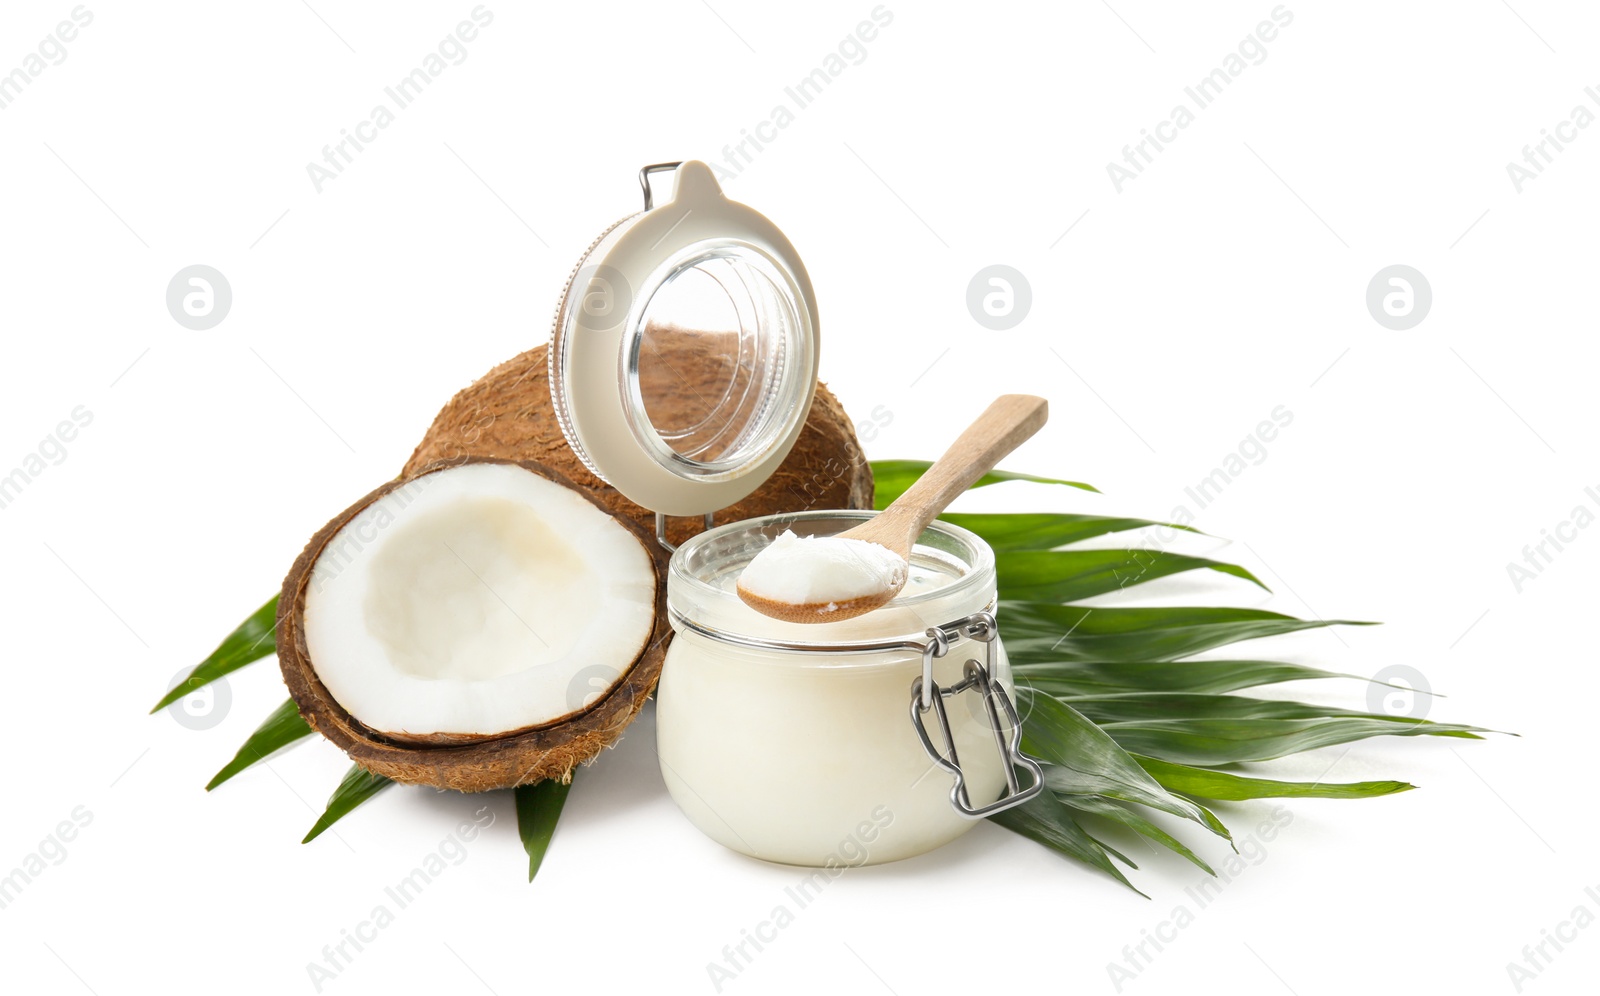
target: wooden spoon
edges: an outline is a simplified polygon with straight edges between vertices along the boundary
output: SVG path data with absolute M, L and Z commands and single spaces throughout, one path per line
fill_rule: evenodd
M 1046 399 L 1026 395 L 1006 395 L 997 399 L 906 492 L 879 514 L 833 538 L 867 541 L 889 549 L 909 565 L 911 550 L 923 531 L 946 507 L 1043 426 L 1049 414 Z M 754 609 L 773 618 L 795 623 L 822 623 L 839 621 L 871 612 L 895 598 L 904 586 L 908 571 L 900 571 L 895 582 L 880 590 L 849 599 L 826 602 L 794 603 L 765 597 L 746 588 L 742 576 L 736 589 L 740 598 Z

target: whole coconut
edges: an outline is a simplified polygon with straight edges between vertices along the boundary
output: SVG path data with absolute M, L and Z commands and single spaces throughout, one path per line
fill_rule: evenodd
M 547 348 L 541 345 L 501 364 L 460 392 L 442 409 L 401 473 L 406 478 L 437 462 L 469 457 L 538 462 L 593 493 L 599 503 L 614 515 L 630 518 L 654 532 L 654 513 L 630 501 L 591 472 L 567 444 L 560 428 L 549 390 Z M 747 498 L 714 514 L 715 525 L 766 515 L 814 509 L 870 509 L 873 503 L 873 476 L 850 421 L 839 401 L 819 382 L 806 423 L 793 449 L 774 475 Z M 695 518 L 673 518 L 668 521 L 668 540 L 677 545 L 702 529 L 702 523 Z M 693 406 L 695 393 L 685 391 L 685 405 Z

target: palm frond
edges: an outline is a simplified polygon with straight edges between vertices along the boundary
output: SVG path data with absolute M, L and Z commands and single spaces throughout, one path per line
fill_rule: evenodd
M 951 513 L 945 519 L 979 534 L 996 550 L 1001 626 L 1023 719 L 1023 749 L 1044 762 L 1047 791 L 1026 804 L 991 817 L 992 821 L 1114 878 L 1138 893 L 1122 869 L 1135 864 L 1087 830 L 1079 820 L 1118 826 L 1211 872 L 1208 862 L 1147 816 L 1147 809 L 1178 816 L 1230 841 L 1227 829 L 1199 800 L 1238 801 L 1271 798 L 1372 798 L 1407 791 L 1415 786 L 1392 780 L 1340 783 L 1281 781 L 1238 772 L 1236 766 L 1381 736 L 1443 736 L 1476 739 L 1485 729 L 1307 703 L 1230 694 L 1285 682 L 1356 677 L 1295 663 L 1256 659 L 1193 659 L 1196 655 L 1238 643 L 1322 628 L 1370 623 L 1341 620 L 1307 620 L 1264 610 L 1205 606 L 1102 608 L 1074 603 L 1174 575 L 1203 570 L 1265 586 L 1243 566 L 1159 550 L 1071 548 L 1106 535 L 1157 527 L 1194 531 L 1190 527 L 1142 519 L 1066 513 L 990 514 Z M 151 711 L 274 652 L 275 597 L 250 616 Z M 514 790 L 520 835 L 528 855 L 530 882 L 544 859 L 571 785 L 548 780 Z M 271 714 L 207 786 L 209 790 L 312 732 L 289 701 Z M 312 839 L 393 782 L 353 765 L 305 840 Z M 878 509 L 905 491 L 929 466 L 928 461 L 875 461 Z M 1095 490 L 1080 482 L 995 470 L 974 487 L 1021 480 Z

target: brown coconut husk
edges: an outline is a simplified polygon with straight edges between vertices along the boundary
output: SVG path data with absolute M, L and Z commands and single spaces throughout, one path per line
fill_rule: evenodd
M 401 473 L 405 477 L 432 463 L 465 456 L 538 461 L 592 492 L 611 514 L 636 521 L 654 533 L 654 513 L 630 501 L 591 472 L 565 442 L 550 395 L 546 347 L 541 345 L 501 364 L 458 394 L 442 409 Z M 771 477 L 748 497 L 714 514 L 715 525 L 767 515 L 814 509 L 870 509 L 873 501 L 873 474 L 840 401 L 819 381 L 806 423 L 790 454 Z M 726 373 L 700 356 L 671 356 L 660 366 L 642 365 L 641 375 L 664 369 L 699 371 L 695 380 L 683 383 L 683 404 L 692 408 L 703 395 L 718 396 Z M 673 518 L 668 521 L 667 538 L 676 546 L 703 528 L 699 518 Z
M 656 583 L 656 624 L 638 658 L 624 666 L 622 678 L 602 697 L 579 712 L 541 726 L 487 737 L 436 736 L 400 738 L 365 726 L 340 706 L 318 677 L 307 648 L 304 632 L 305 597 L 318 559 L 339 530 L 373 502 L 424 474 L 475 462 L 515 463 L 552 481 L 574 489 L 605 511 L 601 502 L 554 471 L 530 461 L 485 460 L 467 457 L 434 465 L 413 476 L 388 483 L 362 498 L 327 524 L 311 539 L 286 578 L 278 606 L 278 653 L 280 668 L 292 697 L 306 721 L 367 770 L 401 782 L 471 792 L 510 787 L 551 778 L 569 781 L 573 769 L 613 743 L 643 707 L 660 675 L 669 629 L 665 607 L 664 562 L 653 534 L 627 518 L 615 520 L 634 533 L 650 555 Z

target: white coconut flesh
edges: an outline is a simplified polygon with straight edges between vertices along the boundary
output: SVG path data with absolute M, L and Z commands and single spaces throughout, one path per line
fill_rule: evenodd
M 451 734 L 488 736 L 552 723 L 581 710 L 619 682 L 647 646 L 654 624 L 656 580 L 652 560 L 636 535 L 573 490 L 513 464 L 466 464 L 422 476 L 372 503 L 337 532 L 320 554 L 305 598 L 304 629 L 311 666 L 333 697 L 354 718 L 376 731 L 415 736 Z

